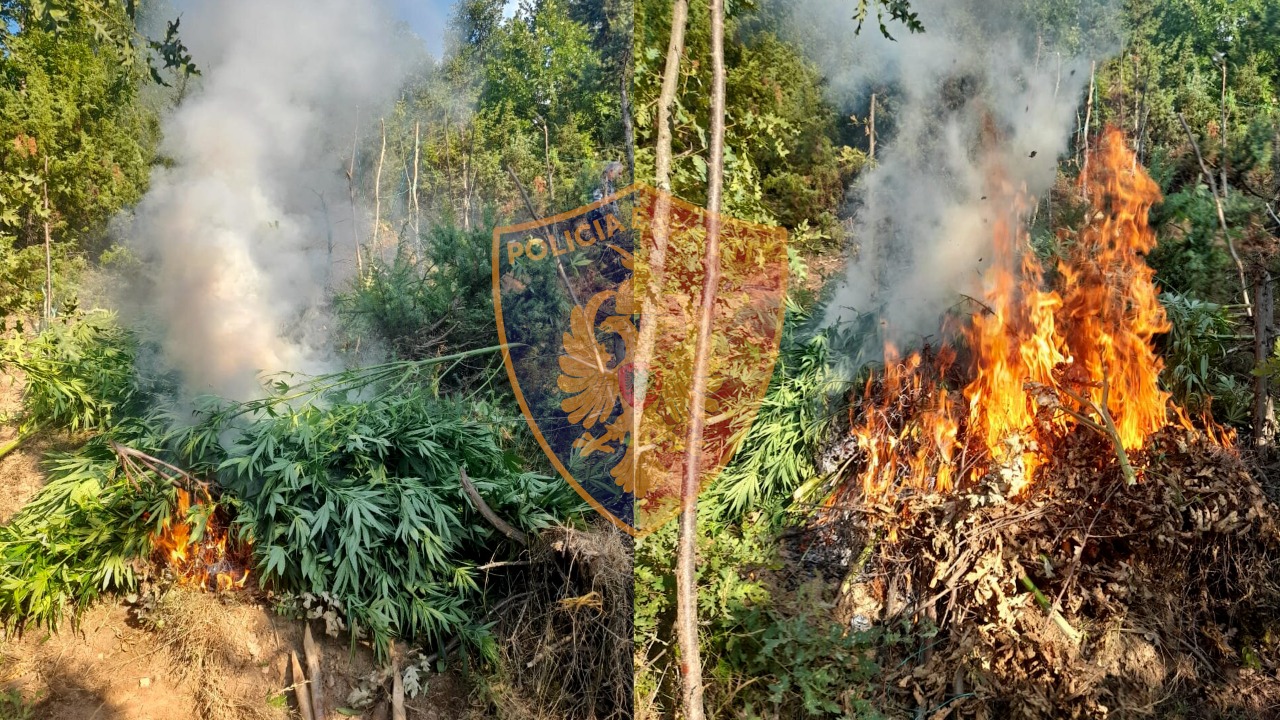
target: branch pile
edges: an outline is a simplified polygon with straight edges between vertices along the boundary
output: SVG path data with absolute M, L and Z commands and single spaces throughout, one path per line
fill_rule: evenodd
M 845 576 L 839 613 L 854 627 L 908 627 L 922 639 L 914 646 L 887 645 L 880 663 L 886 670 L 883 704 L 918 718 L 1079 718 L 1156 716 L 1201 717 L 1268 717 L 1280 703 L 1279 652 L 1273 632 L 1280 609 L 1280 552 L 1274 509 L 1236 454 L 1179 430 L 1165 429 L 1133 456 L 1140 482 L 1127 487 L 1107 439 L 1081 430 L 1070 434 L 1024 495 L 1008 500 L 996 480 L 960 493 L 907 496 L 892 505 L 868 503 L 829 508 L 811 527 L 809 556 L 827 556 Z

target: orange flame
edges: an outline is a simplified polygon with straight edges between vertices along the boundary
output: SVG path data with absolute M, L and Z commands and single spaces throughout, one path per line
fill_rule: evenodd
M 153 558 L 170 568 L 176 576 L 179 584 L 203 588 L 207 590 L 226 591 L 244 588 L 249 576 L 245 554 L 234 542 L 229 550 L 228 533 L 215 513 L 209 518 L 202 537 L 198 540 L 192 540 L 192 527 L 189 520 L 191 505 L 191 495 L 184 489 L 178 489 L 176 510 L 163 530 L 153 536 Z
M 956 353 L 946 348 L 928 360 L 916 352 L 903 361 L 894 345 L 885 346 L 885 373 L 863 389 L 862 419 L 852 432 L 865 457 L 860 486 L 868 497 L 891 496 L 908 489 L 919 492 L 946 492 L 958 481 L 974 481 L 997 469 L 1007 478 L 1010 494 L 1018 494 L 1032 482 L 1055 438 L 1078 423 L 1069 414 L 1046 414 L 1028 388 L 1036 385 L 1064 395 L 1068 389 L 1100 407 L 1104 400 L 1125 450 L 1141 449 L 1148 436 L 1173 421 L 1190 429 L 1191 423 L 1158 384 L 1163 361 L 1154 353 L 1152 338 L 1170 328 L 1154 282 L 1154 272 L 1143 259 L 1157 241 L 1147 221 L 1149 209 L 1162 198 L 1157 185 L 1136 162 L 1120 131 L 1109 129 L 1093 153 L 1080 183 L 1092 206 L 1090 218 L 1056 264 L 1052 287 L 1039 260 L 1028 249 L 1028 235 L 1020 219 L 1026 208 L 1025 194 L 1005 181 L 998 167 L 991 170 L 989 195 L 1003 211 L 993 224 L 995 260 L 979 303 L 983 308 L 949 330 L 971 352 L 970 379 L 963 387 L 963 404 L 952 400 L 945 384 Z M 1210 439 L 1229 442 L 1229 437 L 1210 427 Z

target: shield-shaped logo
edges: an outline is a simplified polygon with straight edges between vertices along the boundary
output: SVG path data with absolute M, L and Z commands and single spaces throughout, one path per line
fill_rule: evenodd
M 703 258 L 710 217 L 705 210 L 638 183 L 584 207 L 538 221 L 494 229 L 493 298 L 505 365 L 522 411 L 542 449 L 562 476 L 596 509 L 629 533 L 643 536 L 678 514 L 680 481 L 684 471 L 697 320 L 705 276 Z M 783 320 L 788 262 L 785 230 L 720 217 L 721 280 L 717 287 L 699 487 L 705 488 L 730 459 L 754 419 L 773 372 Z

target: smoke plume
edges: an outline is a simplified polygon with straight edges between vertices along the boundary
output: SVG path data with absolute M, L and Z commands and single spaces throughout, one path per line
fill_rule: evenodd
M 831 100 L 848 115 L 854 109 L 864 121 L 870 93 L 878 93 L 881 127 L 874 168 L 864 173 L 851 195 L 855 212 L 853 235 L 857 251 L 824 319 L 829 325 L 861 313 L 876 313 L 891 339 L 904 343 L 939 330 L 940 316 L 964 294 L 980 298 L 984 272 L 992 260 L 992 222 L 1008 207 L 996 207 L 992 173 L 1034 197 L 1042 196 L 1054 182 L 1058 162 L 1076 122 L 1076 110 L 1088 84 L 1090 60 L 1114 40 L 1096 40 L 1104 26 L 1079 30 L 1079 21 L 1107 10 L 1097 3 L 1070 23 L 1076 31 L 1066 41 L 1047 36 L 1026 13 L 1022 0 L 911 0 L 926 30 L 913 35 L 901 26 L 889 26 L 897 41 L 883 38 L 871 17 L 860 36 L 852 35 L 854 2 L 802 0 L 792 6 L 791 24 L 828 80 Z
M 373 2 L 337 0 L 207 0 L 185 4 L 181 30 L 200 70 L 177 107 L 163 120 L 161 154 L 168 161 L 153 173 L 150 190 L 134 212 L 127 243 L 147 268 L 145 285 L 131 289 L 124 308 L 160 342 L 163 364 L 180 372 L 188 394 L 213 393 L 240 400 L 261 395 L 257 373 L 282 371 L 319 372 L 332 367 L 323 309 L 326 292 L 354 262 L 354 216 L 343 171 L 357 117 L 375 117 L 399 85 L 405 69 L 389 16 Z

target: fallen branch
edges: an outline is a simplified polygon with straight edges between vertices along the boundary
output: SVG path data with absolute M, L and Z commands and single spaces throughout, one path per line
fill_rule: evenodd
M 1068 638 L 1074 644 L 1079 645 L 1082 639 L 1082 634 L 1073 627 L 1054 607 L 1029 577 L 1023 576 L 1019 579 L 1025 588 L 1032 593 L 1034 598 L 1050 619 Z
M 523 546 L 528 546 L 529 540 L 527 535 L 503 520 L 489 507 L 470 480 L 464 467 L 459 466 L 461 484 L 465 494 L 476 509 L 491 525 L 505 536 Z
M 0 460 L 14 450 L 31 437 L 37 434 L 44 429 L 45 424 L 38 424 L 21 431 L 13 440 L 0 447 Z
M 1096 403 L 1084 395 L 1074 391 L 1064 385 L 1049 386 L 1038 383 L 1026 383 L 1024 388 L 1033 394 L 1038 405 L 1043 408 L 1056 409 L 1066 413 L 1081 423 L 1108 438 L 1113 444 L 1126 484 L 1130 486 L 1136 484 L 1136 474 L 1131 464 L 1115 423 L 1108 410 L 1109 384 L 1105 377 L 1101 380 L 1102 398 L 1101 403 Z M 1064 405 L 1056 395 L 1060 391 L 1083 408 L 1093 411 L 1102 422 L 1097 422 L 1081 411 Z
M 197 479 L 182 469 L 148 454 L 112 441 L 108 443 L 115 452 L 127 477 L 137 486 L 136 475 L 141 472 L 143 467 L 176 484 L 183 485 L 188 492 L 201 492 L 207 500 L 212 500 L 208 483 Z

